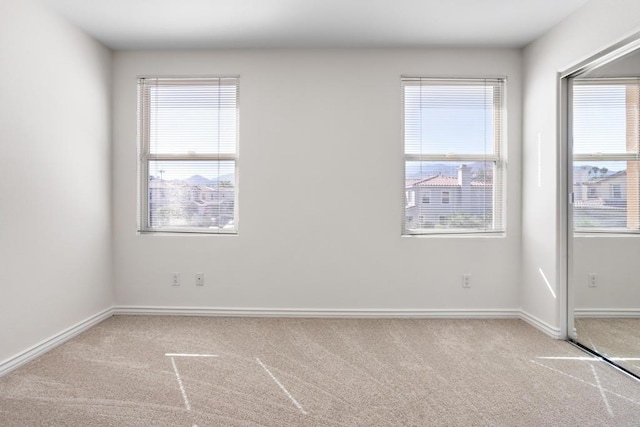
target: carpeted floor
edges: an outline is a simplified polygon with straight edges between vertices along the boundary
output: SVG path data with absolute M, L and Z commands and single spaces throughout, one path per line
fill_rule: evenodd
M 640 318 L 575 318 L 575 325 L 577 332 L 577 341 L 589 348 L 611 359 L 616 363 L 630 371 L 640 376 Z
M 305 319 L 115 316 L 12 373 L 0 379 L 0 426 L 7 426 L 428 426 L 638 426 L 640 422 L 640 383 L 587 355 L 567 343 L 551 339 L 519 320 Z

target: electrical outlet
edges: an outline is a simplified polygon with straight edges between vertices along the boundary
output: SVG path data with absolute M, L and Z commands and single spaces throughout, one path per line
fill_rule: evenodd
M 204 273 L 196 273 L 195 276 L 195 282 L 196 286 L 204 286 Z
M 589 273 L 588 276 L 588 287 L 597 287 L 597 277 L 596 273 Z
M 469 274 L 463 274 L 462 279 L 462 287 L 465 288 L 469 288 L 471 287 L 471 283 L 470 281 L 471 275 Z
M 180 275 L 178 272 L 174 272 L 171 276 L 171 285 L 174 286 L 180 286 Z

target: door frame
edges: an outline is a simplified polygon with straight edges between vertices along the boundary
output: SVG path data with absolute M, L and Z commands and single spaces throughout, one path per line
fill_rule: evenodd
M 640 50 L 640 31 L 617 42 L 584 60 L 557 73 L 558 107 L 558 139 L 559 143 L 557 148 L 558 162 L 558 169 L 557 196 L 559 203 L 559 215 L 558 222 L 559 238 L 558 263 L 559 269 L 558 274 L 561 292 L 559 294 L 561 336 L 567 339 L 575 338 L 574 318 L 575 300 L 575 290 L 577 285 L 573 279 L 573 204 L 571 199 L 573 191 L 573 166 L 572 127 L 570 109 L 572 98 L 570 79 L 584 74 L 607 64 L 633 52 Z

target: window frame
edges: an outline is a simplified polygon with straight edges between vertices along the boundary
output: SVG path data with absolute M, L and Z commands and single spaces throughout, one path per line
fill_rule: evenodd
M 443 229 L 408 229 L 406 222 L 406 207 L 402 210 L 401 235 L 406 236 L 422 236 L 455 235 L 478 236 L 486 235 L 493 236 L 505 236 L 507 228 L 507 202 L 506 198 L 507 192 L 507 76 L 487 77 L 438 77 L 410 76 L 402 75 L 401 80 L 402 118 L 402 159 L 403 187 L 406 192 L 406 168 L 407 162 L 432 162 L 436 161 L 461 163 L 468 162 L 482 162 L 494 164 L 494 180 L 492 199 L 493 206 L 492 217 L 495 225 L 496 221 L 500 226 L 491 230 L 455 228 Z M 406 104 L 405 87 L 411 85 L 421 86 L 425 81 L 434 84 L 443 85 L 470 84 L 477 85 L 481 84 L 490 85 L 500 88 L 499 97 L 494 96 L 494 124 L 500 122 L 494 134 L 493 149 L 493 154 L 480 153 L 466 154 L 449 153 L 445 154 L 410 154 L 406 152 Z M 499 181 L 495 177 L 500 176 Z M 496 102 L 497 98 L 500 102 Z
M 138 200 L 137 229 L 140 234 L 176 233 L 181 234 L 235 235 L 239 233 L 238 195 L 239 191 L 239 116 L 240 83 L 238 75 L 204 76 L 145 76 L 137 76 L 138 128 Z M 225 80 L 233 81 L 236 88 L 235 104 L 236 110 L 235 149 L 233 154 L 227 153 L 189 153 L 183 154 L 151 153 L 150 130 L 150 119 L 151 107 L 144 100 L 149 99 L 148 92 L 153 85 L 143 85 L 144 80 L 160 80 L 170 83 L 184 84 L 188 82 L 192 84 L 210 84 L 217 81 L 219 86 Z M 222 228 L 212 229 L 201 227 L 151 227 L 150 221 L 149 198 L 149 164 L 153 161 L 234 161 L 234 199 L 233 228 L 227 229 Z

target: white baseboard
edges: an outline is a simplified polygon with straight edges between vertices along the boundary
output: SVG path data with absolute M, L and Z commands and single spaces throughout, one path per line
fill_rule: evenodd
M 562 339 L 566 338 L 561 334 L 561 329 L 553 326 L 523 310 L 518 312 L 520 313 L 520 318 L 542 332 L 555 339 Z
M 151 306 L 114 306 L 114 315 L 161 315 L 194 316 L 243 317 L 297 317 L 320 318 L 431 318 L 454 319 L 521 319 L 555 339 L 563 339 L 560 328 L 554 327 L 530 314 L 518 309 L 495 310 L 489 309 L 459 309 L 455 310 L 443 309 L 282 309 L 187 307 Z
M 640 309 L 608 309 L 592 308 L 590 309 L 575 309 L 574 314 L 575 318 L 640 318 Z
M 417 318 L 482 319 L 520 318 L 520 310 L 465 310 L 405 309 L 291 309 L 235 308 L 191 307 L 145 306 L 114 306 L 113 315 L 161 315 L 231 317 L 295 317 L 318 318 Z
M 14 356 L 10 358 L 0 362 L 0 377 L 47 352 L 113 315 L 112 308 L 109 308 L 76 324 L 53 336 Z

